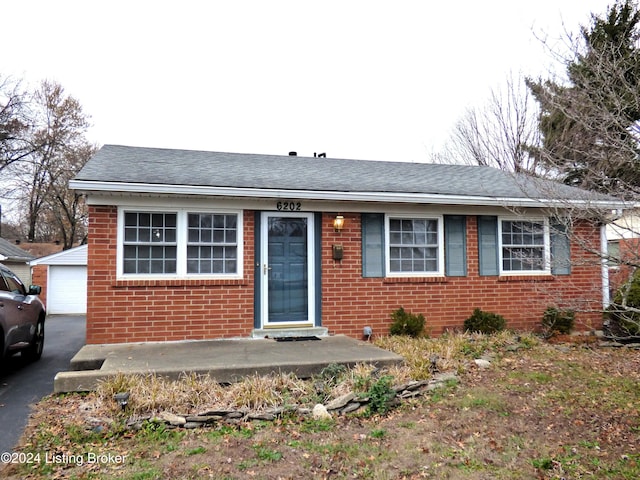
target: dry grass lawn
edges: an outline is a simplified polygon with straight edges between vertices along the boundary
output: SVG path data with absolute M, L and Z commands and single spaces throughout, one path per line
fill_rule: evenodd
M 188 377 L 177 383 L 155 378 L 114 378 L 92 394 L 51 396 L 36 405 L 28 427 L 20 443 L 14 463 L 0 467 L 0 478 L 155 479 L 276 479 L 325 478 L 416 479 L 420 478 L 485 479 L 577 479 L 581 478 L 640 479 L 640 350 L 602 347 L 595 343 L 547 343 L 528 335 L 505 333 L 494 336 L 451 335 L 436 339 L 385 338 L 378 343 L 407 357 L 407 366 L 382 373 L 363 365 L 348 371 L 335 370 L 306 383 L 291 376 L 257 377 L 225 388 L 210 379 Z M 272 422 L 240 420 L 195 430 L 173 429 L 148 421 L 137 431 L 125 428 L 130 415 L 149 415 L 168 410 L 181 415 L 216 408 L 249 409 L 260 412 L 278 405 L 313 405 L 350 391 L 369 391 L 380 375 L 392 375 L 396 384 L 410 379 L 424 379 L 432 376 L 434 360 L 439 370 L 457 372 L 458 380 L 418 398 L 405 401 L 384 416 L 361 412 L 319 422 L 299 413 L 288 413 Z M 123 388 L 131 392 L 131 403 L 124 415 L 110 397 Z M 489 368 L 478 368 L 473 360 L 482 356 L 491 360 Z

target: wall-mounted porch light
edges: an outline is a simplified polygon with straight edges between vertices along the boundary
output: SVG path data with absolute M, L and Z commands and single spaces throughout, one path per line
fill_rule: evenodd
M 334 228 L 335 232 L 339 232 L 343 229 L 345 220 L 343 216 L 341 215 L 337 215 L 334 220 L 333 223 Z

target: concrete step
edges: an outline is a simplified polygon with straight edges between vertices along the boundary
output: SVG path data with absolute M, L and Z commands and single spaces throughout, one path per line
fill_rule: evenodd
M 328 328 L 322 327 L 306 327 L 304 328 L 288 328 L 254 329 L 252 332 L 252 338 L 276 338 L 315 337 L 324 337 L 328 336 Z
M 379 348 L 370 343 L 339 335 L 335 336 L 318 336 L 318 341 L 297 341 L 283 342 L 273 338 L 225 340 L 92 345 L 84 346 L 73 361 L 74 368 L 89 367 L 85 370 L 78 370 L 58 373 L 54 380 L 54 392 L 59 393 L 77 391 L 89 391 L 95 389 L 100 380 L 120 373 L 136 375 L 154 374 L 176 380 L 186 373 L 211 376 L 221 383 L 231 383 L 247 376 L 283 372 L 290 372 L 301 378 L 308 378 L 321 372 L 323 368 L 336 363 L 353 366 L 359 363 L 370 363 L 381 367 L 398 364 L 404 361 L 400 355 Z M 300 340 L 311 335 L 297 328 L 295 332 Z M 313 332 L 321 335 L 322 330 Z

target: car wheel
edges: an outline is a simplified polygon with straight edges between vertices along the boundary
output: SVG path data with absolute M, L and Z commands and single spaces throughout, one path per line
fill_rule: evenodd
M 24 352 L 24 354 L 28 360 L 32 361 L 36 361 L 40 359 L 42 355 L 44 344 L 45 333 L 44 324 L 44 320 L 40 319 L 37 324 L 35 333 L 31 343 L 28 348 Z

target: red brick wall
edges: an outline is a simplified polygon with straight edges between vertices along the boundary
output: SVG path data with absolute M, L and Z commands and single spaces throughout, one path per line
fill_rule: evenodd
M 39 297 L 46 307 L 47 295 L 48 265 L 36 265 L 32 267 L 31 272 L 32 279 L 31 283 L 34 285 L 38 285 L 42 287 L 41 293 Z
M 324 213 L 322 222 L 322 325 L 332 333 L 361 338 L 364 325 L 372 326 L 375 335 L 386 335 L 389 331 L 391 312 L 401 306 L 409 311 L 426 315 L 428 333 L 436 335 L 447 329 L 459 328 L 476 307 L 504 315 L 510 329 L 534 329 L 539 323 L 548 304 L 594 311 L 578 314 L 576 328 L 600 327 L 601 323 L 601 270 L 597 259 L 585 253 L 576 245 L 572 245 L 572 276 L 547 277 L 479 277 L 476 220 L 474 216 L 467 217 L 467 255 L 468 273 L 466 277 L 393 279 L 362 277 L 361 250 L 361 226 L 359 214 L 345 214 L 346 224 L 342 233 L 335 233 L 332 224 L 335 214 Z M 88 277 L 87 344 L 220 338 L 249 336 L 253 328 L 254 308 L 254 212 L 244 211 L 244 279 L 226 281 L 214 280 L 116 280 L 117 207 L 90 206 Z M 584 240 L 599 245 L 600 231 L 584 223 L 576 229 Z M 344 259 L 340 262 L 332 260 L 332 245 L 337 243 L 344 246 Z
M 87 315 L 87 344 L 153 341 L 187 340 L 249 336 L 253 327 L 254 223 L 253 212 L 244 211 L 244 280 L 179 280 L 175 281 L 131 280 L 116 280 L 117 207 L 90 206 L 89 210 L 90 220 L 89 229 Z
M 333 332 L 361 338 L 364 325 L 372 326 L 374 335 L 385 335 L 389 333 L 391 311 L 401 307 L 413 313 L 421 313 L 425 316 L 427 332 L 435 336 L 448 329 L 460 329 L 475 307 L 503 315 L 507 321 L 507 328 L 532 330 L 541 322 L 543 310 L 550 305 L 588 310 L 593 313 L 578 313 L 575 326 L 580 329 L 601 327 L 602 315 L 596 311 L 602 307 L 601 274 L 599 259 L 586 253 L 576 245 L 572 245 L 572 276 L 503 277 L 479 275 L 476 216 L 467 216 L 467 277 L 425 278 L 363 278 L 361 259 L 361 226 L 359 214 L 345 214 L 345 229 L 340 233 L 335 233 L 331 225 L 335 214 L 327 214 L 323 219 L 322 261 L 323 265 L 322 306 L 323 325 Z M 576 231 L 581 240 L 599 246 L 600 234 L 599 229 L 584 223 Z M 331 251 L 334 242 L 344 246 L 344 258 L 340 263 L 332 260 Z

